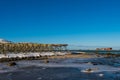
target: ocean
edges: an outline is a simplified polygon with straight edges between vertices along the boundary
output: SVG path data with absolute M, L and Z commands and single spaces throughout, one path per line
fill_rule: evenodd
M 93 53 L 104 54 L 109 53 L 116 54 L 120 54 L 120 50 L 112 50 L 108 51 L 104 50 L 70 50 L 72 53 L 77 52 L 82 52 Z

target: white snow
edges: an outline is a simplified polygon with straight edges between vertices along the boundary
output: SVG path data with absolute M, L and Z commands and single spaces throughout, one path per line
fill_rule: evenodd
M 16 53 L 18 54 L 12 53 L 7 53 L 6 55 L 4 54 L 0 54 L 0 58 L 11 58 L 20 57 L 18 58 L 24 57 L 28 57 L 35 56 L 33 57 L 40 56 L 47 56 L 60 55 L 64 55 L 68 53 L 66 52 L 33 52 L 35 53 L 30 52 L 28 53 Z
M 0 39 L 0 43 L 9 43 L 12 42 L 4 39 Z

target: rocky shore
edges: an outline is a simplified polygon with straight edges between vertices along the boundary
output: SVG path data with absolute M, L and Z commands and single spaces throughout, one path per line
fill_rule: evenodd
M 44 61 L 47 59 L 43 60 L 27 60 L 15 61 L 15 65 L 11 66 L 7 65 L 11 62 L 8 62 L 0 63 L 0 76 L 0 80 L 27 80 L 25 79 L 34 80 L 67 80 L 74 80 L 72 79 L 78 80 L 82 79 L 83 80 L 88 80 L 86 79 L 92 80 L 96 80 L 94 79 L 101 80 L 117 80 L 117 78 L 120 79 L 120 75 L 119 70 L 120 72 L 119 66 L 117 67 L 113 65 L 113 63 L 119 63 L 120 61 L 120 59 L 118 58 L 114 59 L 108 58 L 99 57 L 101 58 L 95 57 L 97 58 L 90 56 L 92 57 L 84 57 L 89 55 L 85 55 L 83 58 L 83 54 L 81 55 L 69 55 L 69 58 L 66 54 L 67 58 L 64 58 L 60 56 L 56 57 L 57 58 L 50 57 L 46 60 L 50 61 L 47 63 Z M 86 72 L 87 69 L 91 69 L 92 71 L 89 73 Z M 107 63 L 112 63 L 112 66 L 111 64 L 110 64 Z M 114 62 L 112 62 L 113 60 Z M 12 64 L 14 64 L 13 62 Z

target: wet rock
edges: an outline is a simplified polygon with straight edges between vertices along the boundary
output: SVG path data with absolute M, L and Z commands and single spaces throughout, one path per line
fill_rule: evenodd
M 43 62 L 48 63 L 49 63 L 49 60 L 46 60 Z
M 10 66 L 14 66 L 17 65 L 16 62 L 10 62 L 6 65 Z

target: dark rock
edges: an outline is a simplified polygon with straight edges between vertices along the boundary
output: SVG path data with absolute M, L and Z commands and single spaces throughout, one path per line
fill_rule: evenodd
M 8 66 L 13 66 L 17 65 L 16 62 L 10 62 L 9 61 Z
M 47 60 L 45 60 L 45 63 L 49 63 L 49 61 Z

